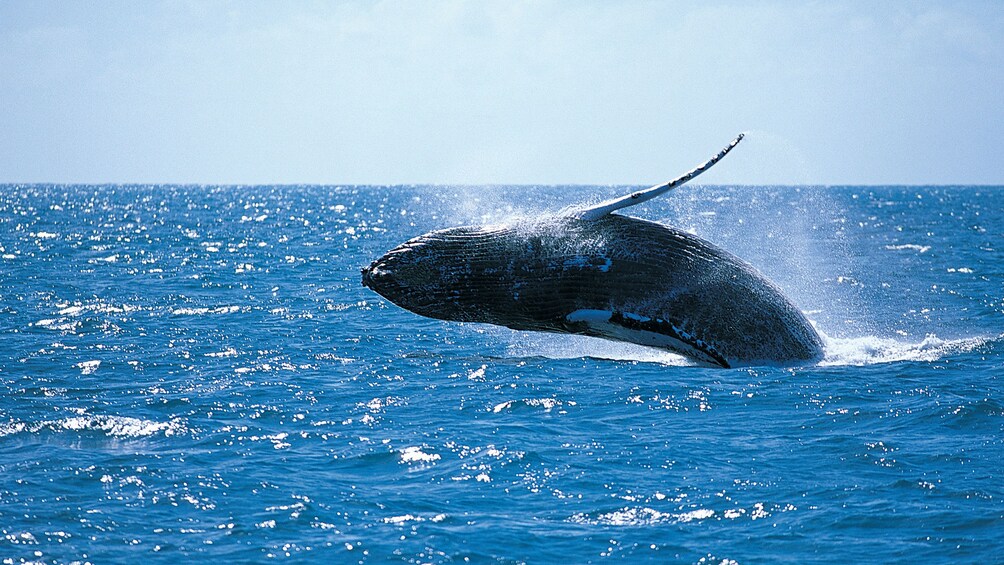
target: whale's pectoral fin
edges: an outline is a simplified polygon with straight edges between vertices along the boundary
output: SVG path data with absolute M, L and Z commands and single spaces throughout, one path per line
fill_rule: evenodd
M 702 363 L 728 368 L 730 364 L 712 345 L 698 338 L 668 321 L 624 312 L 582 309 L 569 313 L 565 319 L 577 333 L 601 337 L 669 350 Z
M 741 132 L 734 140 L 717 154 L 707 161 L 678 178 L 663 184 L 654 186 L 648 189 L 630 194 L 626 196 L 603 202 L 597 205 L 579 211 L 573 214 L 577 218 L 585 220 L 596 220 L 614 211 L 641 203 L 661 195 L 687 182 L 701 174 L 718 162 L 736 146 L 746 136 Z

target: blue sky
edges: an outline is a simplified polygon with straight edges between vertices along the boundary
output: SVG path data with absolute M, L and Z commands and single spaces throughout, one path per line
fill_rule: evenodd
M 740 131 L 750 131 L 749 139 L 701 182 L 753 184 L 1004 184 L 1004 4 L 997 2 L 336 2 L 46 2 L 7 0 L 0 4 L 0 182 L 315 183 L 650 184 L 672 177 L 714 153 Z

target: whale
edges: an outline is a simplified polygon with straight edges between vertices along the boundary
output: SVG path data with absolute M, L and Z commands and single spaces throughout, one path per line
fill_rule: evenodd
M 706 240 L 676 228 L 616 212 L 664 194 L 705 172 L 733 150 L 745 136 L 741 133 L 712 158 L 672 181 L 604 202 L 497 225 L 451 227 L 419 235 L 394 248 L 361 270 L 363 285 L 406 310 L 425 317 L 449 321 L 492 324 L 517 330 L 584 335 L 662 349 L 689 358 L 695 365 L 726 368 L 762 365 L 797 365 L 815 362 L 823 357 L 823 342 L 812 324 L 783 291 L 747 262 Z

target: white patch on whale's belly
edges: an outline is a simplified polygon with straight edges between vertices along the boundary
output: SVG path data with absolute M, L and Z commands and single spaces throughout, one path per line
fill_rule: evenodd
M 696 360 L 716 366 L 722 366 L 724 361 L 709 355 L 708 350 L 714 351 L 714 348 L 672 324 L 659 320 L 659 323 L 668 325 L 676 335 L 628 327 L 623 324 L 614 322 L 615 312 L 607 310 L 580 309 L 566 315 L 566 322 L 586 324 L 592 334 L 606 338 L 646 346 L 670 350 Z M 644 323 L 653 322 L 652 318 L 630 313 L 621 313 L 620 316 L 631 321 Z

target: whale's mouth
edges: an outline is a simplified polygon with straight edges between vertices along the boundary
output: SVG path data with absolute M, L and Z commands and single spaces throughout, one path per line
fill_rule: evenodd
M 373 275 L 373 271 L 375 267 L 375 263 L 361 269 L 361 273 L 362 283 L 366 288 L 374 289 Z

